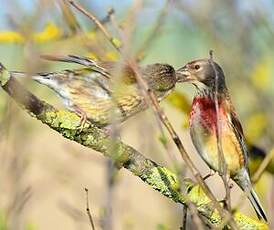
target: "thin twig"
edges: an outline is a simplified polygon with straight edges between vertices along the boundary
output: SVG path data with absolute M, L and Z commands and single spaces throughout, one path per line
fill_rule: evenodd
M 183 205 L 183 216 L 182 227 L 179 229 L 186 229 L 187 215 L 187 210 L 189 210 L 193 221 L 194 226 L 195 224 L 195 229 L 199 230 L 203 230 L 205 226 L 204 225 L 202 219 L 201 219 L 197 209 L 195 206 L 188 197 L 189 196 L 186 196 L 185 205 Z M 183 192 L 183 189 L 182 190 Z
M 95 230 L 95 226 L 93 220 L 90 210 L 89 205 L 89 197 L 88 190 L 89 189 L 85 188 L 86 196 L 86 211 L 89 218 L 89 221 L 91 225 L 92 230 Z
M 105 36 L 111 43 L 115 49 L 119 52 L 121 52 L 121 50 L 120 48 L 115 41 L 115 38 L 108 32 L 104 26 L 93 14 L 89 12 L 85 9 L 79 4 L 72 0 L 68 0 L 69 3 L 74 7 L 81 12 L 86 16 L 92 20 L 98 28 L 102 31 Z
M 115 174 L 114 176 L 116 169 L 113 160 L 109 159 L 108 159 L 106 163 L 107 168 L 107 186 L 106 191 L 107 195 L 106 196 L 105 209 L 105 213 L 103 217 L 103 222 L 102 229 L 109 230 L 113 229 L 112 222 L 112 216 L 113 198 L 113 194 L 115 179 Z M 115 155 L 115 150 L 113 147 L 111 151 L 113 155 L 114 153 Z
M 181 225 L 180 230 L 186 230 L 187 218 L 187 206 L 185 205 L 183 205 L 183 210 L 182 223 L 182 227 Z
M 266 156 L 263 160 L 259 167 L 255 173 L 252 178 L 252 181 L 254 184 L 258 182 L 258 181 L 261 177 L 266 168 L 274 157 L 274 149 L 272 149 L 272 151 L 268 154 Z
M 101 21 L 102 24 L 108 23 L 111 19 L 111 18 L 114 14 L 115 12 L 114 7 L 113 9 L 112 7 L 108 9 L 107 14 Z
M 181 225 L 180 230 L 186 230 L 187 220 L 188 206 L 190 211 L 190 212 L 193 217 L 193 223 L 194 223 L 196 228 L 195 229 L 199 230 L 203 230 L 204 228 L 204 226 L 201 219 L 200 219 L 196 208 L 192 206 L 194 205 L 193 204 L 189 202 L 186 203 L 188 203 L 187 205 L 183 205 L 183 212 L 182 227 Z
M 229 176 L 227 166 L 223 150 L 222 141 L 222 127 L 221 120 L 219 112 L 219 76 L 213 61 L 213 52 L 211 49 L 209 53 L 210 57 L 209 61 L 214 71 L 215 77 L 215 84 L 214 99 L 216 115 L 216 126 L 217 130 L 216 135 L 217 139 L 218 159 L 218 164 L 219 172 L 223 181 L 225 188 L 225 196 L 224 203 L 225 201 L 225 206 L 230 213 L 231 211 L 231 200 L 229 182 L 228 184 Z
M 217 137 L 218 158 L 218 165 L 220 172 L 220 174 L 223 180 L 225 186 L 226 194 L 225 198 L 225 202 L 229 211 L 231 211 L 231 206 L 230 189 L 228 183 L 229 174 L 228 176 L 227 164 L 224 155 L 222 144 L 222 127 L 221 120 L 219 112 L 219 97 L 218 99 L 219 93 L 219 76 L 213 61 L 213 52 L 214 51 L 210 50 L 210 63 L 213 68 L 215 76 L 215 87 L 214 100 L 216 113 Z
M 160 107 L 157 99 L 153 92 L 149 87 L 147 83 L 141 76 L 139 73 L 138 68 L 135 61 L 129 59 L 127 62 L 132 69 L 135 74 L 137 80 L 143 93 L 148 96 L 151 101 L 152 106 L 154 110 L 158 115 L 161 121 L 165 126 L 177 147 L 181 155 L 187 166 L 190 170 L 203 190 L 209 198 L 213 203 L 215 207 L 221 216 L 223 218 L 227 216 L 231 216 L 230 213 L 226 212 L 221 206 L 211 191 L 208 186 L 204 181 L 200 173 L 187 153 L 178 135 L 165 114 Z M 72 0 L 68 0 L 72 6 L 73 6 L 93 21 L 103 33 L 117 51 L 122 55 L 121 49 L 116 44 L 113 37 L 94 15 L 84 9 L 81 5 L 76 3 Z M 236 230 L 237 226 L 233 219 L 229 218 L 229 224 L 232 228 Z
M 198 212 L 193 203 L 191 203 L 188 199 L 187 204 L 189 208 L 190 213 L 192 217 L 193 222 L 195 225 L 195 229 L 199 230 L 203 230 L 205 229 L 205 225 L 204 225 L 202 220 Z
M 75 16 L 71 10 L 66 0 L 59 0 L 59 2 L 63 15 L 64 19 L 69 27 L 73 35 L 78 33 L 83 31 L 77 20 Z
M 159 35 L 159 31 L 161 28 L 163 24 L 167 14 L 168 10 L 169 2 L 171 0 L 166 0 L 164 5 L 158 16 L 156 20 L 156 22 L 152 30 L 149 35 L 145 40 L 142 45 L 137 52 L 136 57 L 136 58 L 138 62 L 144 59 L 145 57 L 145 51 L 147 52 L 149 47 L 150 47 L 152 41 Z

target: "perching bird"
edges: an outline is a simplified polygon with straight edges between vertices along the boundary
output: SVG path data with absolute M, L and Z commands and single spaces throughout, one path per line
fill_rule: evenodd
M 63 100 L 66 107 L 70 110 L 78 114 L 84 123 L 87 119 L 100 127 L 104 127 L 115 121 L 121 122 L 135 114 L 147 108 L 147 104 L 138 84 L 137 80 L 130 66 L 123 65 L 113 62 L 96 62 L 90 59 L 83 57 L 70 55 L 68 56 L 44 56 L 45 59 L 50 60 L 75 63 L 85 66 L 83 68 L 72 70 L 66 70 L 58 72 L 38 73 L 30 77 L 40 83 L 47 86 L 55 91 Z M 140 68 L 140 74 L 147 82 L 156 95 L 159 101 L 166 97 L 174 88 L 177 80 L 174 68 L 167 64 L 151 64 Z M 24 72 L 11 71 L 10 74 L 15 77 L 27 76 Z
M 193 100 L 189 121 L 190 125 L 190 132 L 193 143 L 197 151 L 209 166 L 212 170 L 220 172 L 219 161 L 219 153 L 217 145 L 217 125 L 219 125 L 220 135 L 220 142 L 222 145 L 222 150 L 227 166 L 227 171 L 231 177 L 247 195 L 259 218 L 267 221 L 267 218 L 259 199 L 252 187 L 248 167 L 248 153 L 244 138 L 243 130 L 240 122 L 237 117 L 235 110 L 232 104 L 228 90 L 226 86 L 224 73 L 221 67 L 216 63 L 208 59 L 200 59 L 188 63 L 177 71 L 182 76 L 177 81 L 184 82 L 190 82 L 196 87 L 197 93 Z M 217 116 L 214 98 L 216 90 L 216 75 L 217 77 L 217 90 L 219 122 L 217 124 Z

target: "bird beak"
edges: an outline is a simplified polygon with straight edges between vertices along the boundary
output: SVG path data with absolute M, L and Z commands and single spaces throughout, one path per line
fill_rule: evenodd
M 191 77 L 191 75 L 187 67 L 188 66 L 186 66 L 179 68 L 176 72 L 177 78 L 177 82 L 187 82 L 191 80 L 192 80 Z

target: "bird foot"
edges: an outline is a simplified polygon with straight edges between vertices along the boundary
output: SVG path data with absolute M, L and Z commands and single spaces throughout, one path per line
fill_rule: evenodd
M 211 176 L 215 175 L 216 172 L 214 170 L 210 169 L 210 171 L 207 175 L 206 174 L 203 178 L 204 181 L 211 177 Z
M 232 189 L 234 185 L 231 179 L 228 180 L 228 185 L 229 189 Z
M 81 133 L 87 121 L 87 115 L 84 113 L 85 114 L 81 114 L 80 119 L 80 124 L 79 127 Z
M 77 107 L 74 107 L 76 113 L 80 118 L 80 123 L 78 128 L 80 131 L 81 132 L 82 132 L 87 121 L 87 114 L 83 111 Z
M 225 206 L 226 202 L 226 200 L 224 199 L 220 200 L 218 202 Z
M 111 125 L 108 125 L 104 127 L 103 126 L 103 130 L 107 133 L 106 134 L 113 137 L 120 137 L 120 128 L 119 124 L 118 127 L 115 123 L 115 125 L 109 124 Z

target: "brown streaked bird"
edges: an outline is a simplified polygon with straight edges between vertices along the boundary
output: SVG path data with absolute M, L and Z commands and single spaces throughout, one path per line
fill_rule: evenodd
M 39 73 L 30 77 L 39 83 L 47 86 L 56 92 L 63 100 L 66 107 L 70 110 L 78 114 L 81 118 L 82 125 L 87 119 L 101 128 L 110 124 L 114 121 L 122 122 L 137 113 L 147 108 L 147 104 L 132 70 L 129 66 L 113 62 L 96 62 L 88 58 L 71 55 L 65 56 L 52 56 L 44 55 L 42 57 L 48 60 L 76 63 L 85 67 L 73 70 L 66 70 L 57 72 Z M 139 68 L 141 76 L 145 79 L 152 90 L 153 90 L 159 101 L 166 97 L 174 88 L 177 80 L 174 68 L 171 65 L 158 63 L 144 66 Z M 22 77 L 27 76 L 24 72 L 10 71 L 10 74 L 15 77 Z
M 247 195 L 259 218 L 267 221 L 267 218 L 259 199 L 252 187 L 248 167 L 248 153 L 241 124 L 237 117 L 235 110 L 232 104 L 228 90 L 226 86 L 224 73 L 221 67 L 216 63 L 208 59 L 201 59 L 190 62 L 176 72 L 181 75 L 178 81 L 183 82 L 191 82 L 196 88 L 197 92 L 193 100 L 189 121 L 190 125 L 190 132 L 193 143 L 197 151 L 210 168 L 216 171 L 220 172 L 219 163 L 219 156 L 217 144 L 217 125 L 220 125 L 222 149 L 230 178 L 234 180 Z M 215 102 L 215 86 L 216 74 L 217 76 L 217 90 L 219 122 L 217 124 L 217 117 Z

